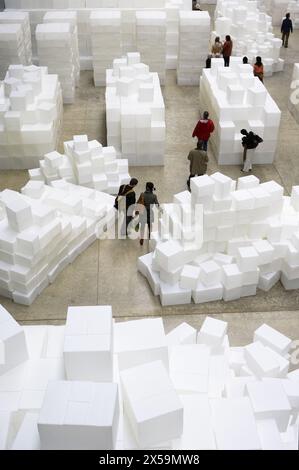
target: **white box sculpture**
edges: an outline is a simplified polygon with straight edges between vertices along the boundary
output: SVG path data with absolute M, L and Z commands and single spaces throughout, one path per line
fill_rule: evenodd
M 282 71 L 284 66 L 284 61 L 279 57 L 282 44 L 281 39 L 274 36 L 271 18 L 267 15 L 259 10 L 257 3 L 249 0 L 218 0 L 215 16 L 215 30 L 212 34 L 212 41 L 214 41 L 216 36 L 220 36 L 224 42 L 226 35 L 231 35 L 234 44 L 233 49 L 233 55 L 238 56 L 247 56 L 250 63 L 254 64 L 256 56 L 261 56 L 263 60 L 265 75 L 269 76 L 276 72 Z M 243 27 L 246 23 L 246 28 Z
M 29 171 L 30 179 L 43 181 L 49 184 L 53 181 L 61 179 L 67 182 L 87 187 L 112 194 L 117 194 L 121 184 L 129 184 L 130 178 L 128 171 L 128 161 L 125 159 L 117 159 L 114 147 L 103 147 L 97 140 L 89 141 L 85 134 L 80 136 L 74 136 L 73 140 L 64 143 L 65 154 L 63 155 L 56 151 L 46 154 L 40 162 L 40 167 Z
M 143 166 L 164 165 L 164 155 L 166 134 L 164 101 L 160 86 L 159 78 L 157 73 L 150 73 L 148 65 L 140 63 L 140 53 L 128 53 L 125 57 L 113 60 L 113 69 L 108 69 L 106 73 L 106 116 L 108 145 L 114 146 L 119 154 L 128 159 L 129 164 L 133 166 Z
M 299 95 L 298 91 L 299 83 L 299 63 L 295 63 L 294 66 L 292 79 L 291 86 L 290 95 L 288 105 L 288 107 L 290 111 L 298 123 L 299 123 Z
M 118 388 L 117 384 L 106 383 L 53 381 L 49 383 L 38 419 L 38 428 L 40 436 L 42 450 L 62 449 L 67 450 L 90 450 L 111 449 L 115 448 L 119 417 Z
M 283 196 L 283 187 L 273 181 L 262 183 L 253 175 L 239 178 L 238 183 L 220 173 L 191 178 L 191 195 L 187 191 L 174 196 L 173 204 L 163 204 L 163 213 L 159 221 L 158 233 L 154 231 L 150 245 L 153 252 L 139 258 L 138 269 L 148 280 L 154 295 L 159 295 L 162 305 L 186 304 L 191 302 L 191 296 L 195 304 L 219 300 L 229 301 L 246 296 L 255 295 L 257 288 L 268 291 L 280 280 L 286 290 L 299 289 L 299 190 L 297 186 L 293 187 L 291 197 Z M 203 210 L 202 221 L 197 209 Z M 185 278 L 188 271 L 190 278 Z
M 2 356 L 0 363 L 0 376 L 9 370 L 28 360 L 28 353 L 24 331 L 22 327 L 15 321 L 2 305 L 0 305 L 0 341 L 2 348 L 1 354 Z
M 230 67 L 224 68 L 223 59 L 212 59 L 212 69 L 204 69 L 200 82 L 199 98 L 201 110 L 207 109 L 215 124 L 215 132 L 211 135 L 210 144 L 217 160 L 220 165 L 233 164 L 243 164 L 243 153 L 241 129 L 251 130 L 260 136 L 265 141 L 255 150 L 254 163 L 259 164 L 273 163 L 276 153 L 281 116 L 281 112 L 263 84 L 258 78 L 253 76 L 253 70 L 251 65 L 242 63 L 242 57 L 232 57 Z
M 38 163 L 41 155 L 53 151 L 57 145 L 62 117 L 62 99 L 60 83 L 57 75 L 49 75 L 46 67 L 11 65 L 2 84 L 0 86 L 0 169 L 22 169 L 35 167 Z
M 265 0 L 265 7 L 267 12 L 272 18 L 273 26 L 281 26 L 282 21 L 285 17 L 285 15 L 288 11 L 291 15 L 291 17 L 293 24 L 294 29 L 299 27 L 299 0 Z
M 63 182 L 50 187 L 39 181 L 30 181 L 22 190 L 22 194 L 9 190 L 4 190 L 1 194 L 1 204 L 5 211 L 5 215 L 0 224 L 0 234 L 1 248 L 0 252 L 1 272 L 1 280 L 0 293 L 18 303 L 30 305 L 35 299 L 48 285 L 54 281 L 58 274 L 95 240 L 109 223 L 114 222 L 114 197 L 89 189 Z
M 67 380 L 73 380 L 97 382 L 111 382 L 113 379 L 113 351 L 112 328 L 112 310 L 110 306 L 100 306 L 96 307 L 69 307 L 67 315 L 64 346 L 64 357 Z
M 211 22 L 209 13 L 205 11 L 179 11 L 179 42 L 177 68 L 177 81 L 178 85 L 198 85 L 202 70 L 205 66 L 210 39 Z

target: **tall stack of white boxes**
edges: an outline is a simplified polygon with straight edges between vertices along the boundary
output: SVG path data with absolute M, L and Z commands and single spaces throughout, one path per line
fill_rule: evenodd
M 90 23 L 92 38 L 92 50 L 93 60 L 94 80 L 95 86 L 105 86 L 106 80 L 106 72 L 114 58 L 121 55 L 121 14 L 119 10 L 99 10 L 91 13 L 90 18 Z
M 64 103 L 73 103 L 75 99 L 75 88 L 79 81 L 79 63 L 77 39 L 75 27 L 71 21 L 59 22 L 51 22 L 37 25 L 36 31 L 37 49 L 39 65 L 48 67 L 50 73 L 56 73 L 59 77 L 61 85 Z
M 192 11 L 179 11 L 179 45 L 177 67 L 177 81 L 178 85 L 198 85 L 202 70 L 205 66 L 210 39 L 210 16 L 208 12 Z
M 166 13 L 163 11 L 144 11 L 140 10 L 136 12 L 136 43 L 138 52 L 140 52 L 142 61 L 149 65 L 150 69 L 158 73 L 161 85 L 165 85 L 166 61 Z
M 40 160 L 40 167 L 29 171 L 29 175 L 32 180 L 45 182 L 48 184 L 55 180 L 62 179 L 70 183 L 88 187 L 111 194 L 117 194 L 120 185 L 129 183 L 130 179 L 128 172 L 128 161 L 124 159 L 117 159 L 114 147 L 103 147 L 97 140 L 89 141 L 85 134 L 80 136 L 74 136 L 73 141 L 64 142 L 65 155 L 62 155 L 56 151 L 46 154 L 43 160 Z
M 130 166 L 141 166 L 164 165 L 165 140 L 166 136 L 165 129 L 165 108 L 160 86 L 158 73 L 150 73 L 148 65 L 140 63 L 140 53 L 129 53 L 122 58 L 113 60 L 113 69 L 108 69 L 106 81 L 106 115 L 108 144 L 114 146 L 119 154 L 128 159 Z
M 224 42 L 226 34 L 231 35 L 233 42 L 233 50 L 232 54 L 236 56 L 247 56 L 250 63 L 254 64 L 256 56 L 261 56 L 263 61 L 265 75 L 269 76 L 276 72 L 282 71 L 284 66 L 284 60 L 280 59 L 280 51 L 282 44 L 281 39 L 274 36 L 271 18 L 258 9 L 256 2 L 248 0 L 218 0 L 216 13 L 215 30 L 212 34 L 212 41 L 219 35 Z M 246 28 L 243 27 L 246 23 Z
M 298 450 L 299 369 L 289 372 L 292 340 L 265 323 L 256 329 L 251 343 L 242 347 L 231 346 L 229 339 L 227 322 L 209 317 L 205 318 L 199 331 L 184 322 L 165 335 L 162 318 L 138 320 L 114 323 L 110 306 L 68 307 L 66 326 L 20 326 L 4 308 L 0 305 L 0 337 L 4 352 L 4 366 L 0 368 L 0 449 L 23 450 L 53 449 L 124 450 L 152 449 L 183 450 Z
M 287 12 L 290 12 L 294 30 L 299 28 L 299 0 L 293 0 L 289 2 L 287 8 Z
M 0 12 L 0 24 L 20 24 L 22 27 L 23 37 L 22 44 L 25 50 L 25 56 L 26 60 L 23 65 L 30 65 L 32 62 L 32 52 L 31 35 L 31 31 L 29 19 L 29 15 L 27 12 L 11 11 Z M 10 62 L 6 68 L 12 63 L 17 63 L 15 62 Z
M 0 195 L 1 204 L 5 211 L 4 219 L 0 223 L 0 235 L 1 295 L 11 298 L 18 303 L 30 305 L 35 299 L 49 284 L 53 282 L 59 273 L 95 240 L 97 235 L 102 234 L 104 224 L 108 225 L 114 215 L 114 198 L 106 194 L 71 184 L 64 181 L 53 182 L 51 188 L 40 181 L 30 181 L 22 190 L 22 194 L 6 189 Z
M 299 63 L 295 63 L 297 64 L 294 64 L 293 74 L 291 84 L 290 96 L 289 98 L 288 107 L 290 111 L 298 123 L 299 123 L 299 91 L 298 93 L 299 85 Z
M 262 82 L 253 75 L 252 65 L 242 63 L 242 57 L 232 57 L 230 67 L 224 67 L 223 59 L 212 59 L 211 69 L 204 69 L 200 82 L 199 98 L 200 102 L 200 108 L 209 110 L 211 119 L 213 119 L 216 128 L 210 139 L 211 147 L 219 164 L 241 164 L 243 160 L 243 150 L 240 131 L 244 128 L 252 131 L 259 135 L 264 141 L 255 151 L 254 162 L 258 164 L 272 163 L 275 157 L 278 140 L 278 135 L 281 117 L 281 112 Z
M 267 13 L 272 17 L 272 22 L 274 26 L 280 26 L 285 15 L 288 11 L 291 14 L 291 18 L 293 22 L 293 27 L 299 27 L 299 4 L 298 0 L 266 0 L 265 5 Z
M 37 166 L 40 158 L 43 154 L 53 151 L 56 147 L 58 140 L 62 117 L 62 98 L 60 85 L 57 75 L 49 75 L 46 67 L 10 65 L 4 81 L 0 86 L 0 169 L 18 169 L 33 168 Z
M 8 68 L 10 64 L 19 64 L 26 65 L 27 62 L 25 49 L 22 25 L 20 24 L 0 24 L 0 79 L 3 79 Z
M 267 292 L 280 280 L 286 290 L 299 289 L 299 186 L 293 186 L 291 197 L 283 197 L 283 187 L 273 181 L 260 184 L 258 178 L 252 175 L 241 178 L 237 182 L 219 172 L 209 176 L 205 175 L 191 179 L 191 194 L 186 191 L 173 196 L 173 204 L 164 204 L 158 232 L 152 234 L 151 247 L 154 251 L 138 259 L 138 269 L 147 279 L 152 288 L 154 295 L 160 295 L 162 305 L 186 304 L 191 302 L 200 303 L 221 300 L 228 301 L 256 294 L 257 287 Z M 203 206 L 203 214 L 198 212 Z

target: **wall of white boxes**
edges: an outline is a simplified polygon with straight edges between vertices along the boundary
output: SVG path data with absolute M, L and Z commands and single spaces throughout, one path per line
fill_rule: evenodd
M 0 310 L 0 359 L 0 449 L 22 450 L 59 449 L 131 450 L 136 449 L 185 449 L 298 450 L 299 370 L 290 371 L 292 341 L 265 323 L 255 330 L 252 343 L 242 347 L 232 347 L 229 342 L 227 322 L 206 317 L 199 331 L 184 322 L 165 335 L 162 318 L 114 323 L 111 306 L 68 307 L 66 326 L 20 326 L 1 305 Z
M 291 15 L 292 22 L 295 29 L 299 27 L 299 0 L 265 0 L 265 5 L 267 13 L 272 17 L 273 26 L 280 26 L 283 19 L 288 11 Z
M 288 107 L 290 111 L 298 123 L 299 121 L 299 63 L 295 63 L 294 66 L 291 84 L 290 95 L 288 105 Z

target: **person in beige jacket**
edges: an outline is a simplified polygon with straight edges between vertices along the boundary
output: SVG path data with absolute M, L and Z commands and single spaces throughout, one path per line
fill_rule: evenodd
M 188 189 L 190 190 L 190 180 L 192 177 L 204 175 L 206 173 L 207 169 L 207 165 L 209 160 L 208 157 L 207 152 L 202 149 L 202 145 L 201 141 L 198 141 L 197 146 L 196 148 L 190 151 L 188 157 L 187 157 L 190 162 L 190 175 L 187 182 Z

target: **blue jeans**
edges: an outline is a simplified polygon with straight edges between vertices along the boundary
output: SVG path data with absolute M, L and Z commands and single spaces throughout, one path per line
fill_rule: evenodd
M 202 141 L 202 150 L 206 151 L 207 152 L 208 145 L 208 141 Z

